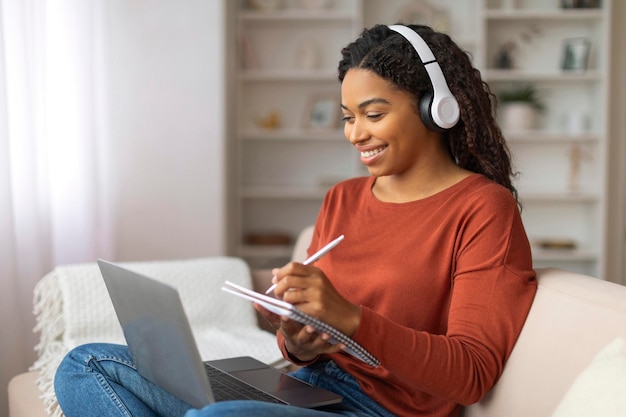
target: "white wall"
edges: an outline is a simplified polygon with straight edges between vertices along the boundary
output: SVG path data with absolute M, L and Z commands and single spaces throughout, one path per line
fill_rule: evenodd
M 104 173 L 109 189 L 112 256 L 117 260 L 167 259 L 225 254 L 226 249 L 225 238 L 225 150 L 226 136 L 224 98 L 225 61 L 224 54 L 225 0 L 111 0 L 106 3 L 108 18 L 105 34 L 109 64 L 106 69 L 105 79 L 110 87 L 106 93 L 108 149 L 104 149 L 111 161 Z

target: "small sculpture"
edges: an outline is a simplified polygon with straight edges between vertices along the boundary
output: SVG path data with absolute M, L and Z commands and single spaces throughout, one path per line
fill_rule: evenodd
M 280 115 L 277 111 L 273 111 L 269 113 L 264 117 L 258 118 L 257 122 L 257 126 L 263 129 L 272 130 L 280 128 Z
M 571 148 L 569 154 L 569 170 L 568 187 L 570 192 L 575 193 L 580 191 L 580 178 L 581 166 L 583 162 L 587 161 L 591 161 L 592 158 L 590 153 L 584 149 L 581 145 L 577 144 L 573 144 Z

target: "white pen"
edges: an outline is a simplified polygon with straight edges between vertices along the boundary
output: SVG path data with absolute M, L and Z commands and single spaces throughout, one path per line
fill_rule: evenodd
M 335 247 L 344 239 L 344 235 L 340 235 L 339 237 L 329 243 L 314 254 L 308 258 L 303 262 L 302 261 L 303 265 L 308 265 L 315 262 Z M 269 294 L 271 292 L 276 288 L 277 284 L 273 283 L 266 291 L 265 294 Z

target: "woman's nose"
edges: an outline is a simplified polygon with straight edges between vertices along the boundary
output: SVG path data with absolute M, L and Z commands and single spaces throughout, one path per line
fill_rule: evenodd
M 352 144 L 356 144 L 364 141 L 368 139 L 370 135 L 369 134 L 368 130 L 364 127 L 362 123 L 356 121 L 351 124 L 346 126 L 346 135 L 348 139 Z

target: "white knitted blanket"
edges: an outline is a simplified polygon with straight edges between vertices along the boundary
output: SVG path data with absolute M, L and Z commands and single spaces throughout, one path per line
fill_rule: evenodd
M 254 310 L 249 302 L 233 297 L 225 296 L 221 289 L 223 282 L 229 280 L 250 288 L 252 284 L 249 270 L 245 262 L 237 258 L 223 257 L 171 261 L 122 263 L 127 267 L 178 288 L 203 360 L 246 355 L 252 356 L 266 363 L 277 363 L 282 357 L 273 335 L 258 328 Z M 58 267 L 43 278 L 37 285 L 34 292 L 34 311 L 37 321 L 35 331 L 40 332 L 40 342 L 36 347 L 39 357 L 31 369 L 39 371 L 38 384 L 49 415 L 56 417 L 63 416 L 54 394 L 53 383 L 54 374 L 61 360 L 70 349 L 81 344 L 92 342 L 125 343 L 121 329 L 99 270 L 95 263 Z

